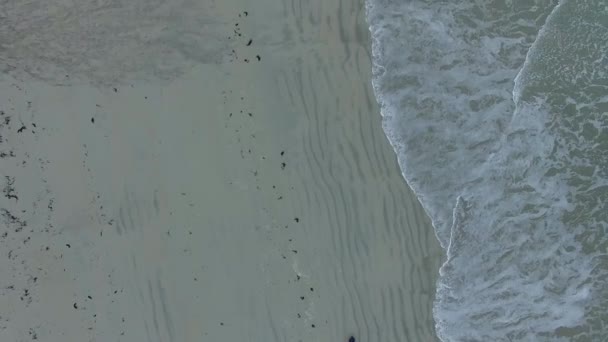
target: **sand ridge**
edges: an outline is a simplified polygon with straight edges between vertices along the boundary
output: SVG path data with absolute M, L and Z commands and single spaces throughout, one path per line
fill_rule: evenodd
M 0 240 L 2 274 L 11 274 L 1 280 L 0 340 L 89 341 L 347 341 L 351 335 L 359 341 L 433 341 L 433 325 L 431 313 L 435 277 L 442 255 L 427 217 L 401 177 L 395 156 L 381 130 L 379 113 L 370 87 L 369 39 L 363 16 L 363 4 L 335 1 L 250 3 L 233 0 L 215 4 L 214 13 L 223 24 L 220 37 L 231 47 L 228 61 L 198 65 L 170 83 L 126 82 L 110 86 L 60 85 L 6 78 L 2 84 L 3 108 L 11 122 L 2 126 L 2 151 L 7 151 L 0 170 L 5 179 L 3 227 L 7 235 Z

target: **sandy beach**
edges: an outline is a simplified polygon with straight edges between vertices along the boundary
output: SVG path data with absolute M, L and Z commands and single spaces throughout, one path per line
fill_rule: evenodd
M 0 242 L 0 341 L 8 341 L 312 341 L 347 341 L 351 335 L 358 341 L 436 341 L 432 311 L 436 277 L 443 256 L 428 218 L 402 177 L 393 151 L 382 130 L 380 114 L 371 88 L 370 44 L 363 1 L 324 0 L 283 2 L 230 0 L 212 3 L 205 14 L 219 23 L 217 42 L 225 41 L 221 62 L 194 63 L 184 73 L 167 82 L 124 80 L 108 87 L 105 80 L 94 79 L 85 87 L 86 73 L 70 76 L 81 83 L 38 81 L 5 74 L 1 83 L 0 172 L 5 183 L 0 205 L 3 221 Z

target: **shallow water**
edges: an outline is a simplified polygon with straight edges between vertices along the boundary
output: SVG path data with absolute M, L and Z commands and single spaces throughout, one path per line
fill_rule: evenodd
M 606 333 L 605 297 L 606 258 L 608 139 L 608 103 L 606 74 L 608 42 L 608 7 L 600 1 L 469 1 L 464 2 L 369 0 L 367 13 L 373 40 L 374 60 L 374 89 L 382 110 L 384 129 L 397 154 L 405 177 L 432 218 L 438 239 L 449 255 L 440 272 L 434 314 L 438 335 L 444 341 L 602 341 Z

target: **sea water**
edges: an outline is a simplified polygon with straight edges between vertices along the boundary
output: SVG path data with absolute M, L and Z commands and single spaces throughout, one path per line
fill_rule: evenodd
M 608 2 L 604 0 L 449 0 L 367 0 L 367 16 L 372 38 L 374 91 L 381 108 L 384 130 L 396 152 L 405 178 L 431 218 L 439 241 L 446 250 L 447 258 L 440 271 L 433 313 L 439 338 L 444 341 L 608 341 Z

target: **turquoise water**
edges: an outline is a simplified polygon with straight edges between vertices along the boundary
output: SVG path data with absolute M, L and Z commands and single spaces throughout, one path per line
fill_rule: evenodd
M 608 2 L 599 0 L 527 1 L 488 0 L 448 1 L 367 0 L 367 17 L 373 41 L 374 90 L 382 111 L 384 129 L 396 152 L 404 175 L 432 219 L 438 240 L 446 250 L 447 259 L 440 271 L 434 310 L 437 334 L 444 341 L 608 341 L 608 257 Z

